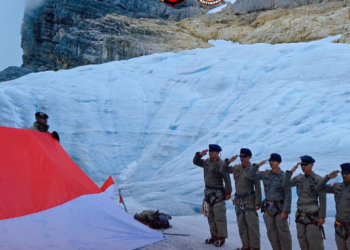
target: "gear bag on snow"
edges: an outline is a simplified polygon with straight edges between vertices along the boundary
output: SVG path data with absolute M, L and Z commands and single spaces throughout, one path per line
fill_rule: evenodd
M 134 218 L 140 222 L 154 229 L 166 229 L 172 226 L 170 224 L 169 222 L 172 218 L 170 215 L 162 213 L 159 212 L 159 210 L 155 211 L 156 210 L 143 210 L 140 214 L 136 213 L 134 217 Z

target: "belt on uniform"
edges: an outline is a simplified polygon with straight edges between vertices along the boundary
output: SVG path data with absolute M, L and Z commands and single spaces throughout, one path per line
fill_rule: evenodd
M 303 213 L 298 210 L 298 214 L 296 218 L 295 222 L 304 225 L 304 227 L 305 227 L 311 224 L 318 226 L 319 226 L 320 229 L 323 235 L 323 238 L 326 239 L 325 234 L 324 227 L 321 225 L 319 225 L 318 221 L 312 218 L 312 216 L 316 216 L 315 217 L 319 215 L 319 212 L 309 213 Z M 310 222 L 306 223 L 302 221 L 298 220 L 301 218 L 299 217 L 307 217 Z
M 284 204 L 284 200 L 280 200 L 278 201 L 267 201 L 268 204 L 276 204 L 274 205 Z
M 346 235 L 345 236 L 341 235 L 338 231 L 335 231 L 337 235 L 341 237 L 346 240 L 350 237 L 350 231 L 348 227 L 350 226 L 350 223 L 348 222 L 339 222 L 337 219 L 335 222 L 335 227 L 337 226 L 345 228 L 346 232 Z
M 254 195 L 256 191 L 252 190 L 243 195 L 240 195 L 236 193 L 235 192 L 234 197 L 240 199 L 239 205 L 239 209 L 240 207 L 241 211 L 246 212 L 248 210 L 255 211 L 255 209 L 250 208 L 246 206 L 243 202 L 244 199 L 248 196 Z M 235 204 L 234 202 L 233 204 Z
M 240 199 L 243 199 L 248 196 L 255 194 L 255 191 L 253 190 L 251 191 L 250 191 L 243 195 L 240 195 L 236 193 L 235 192 L 234 196 Z
M 350 223 L 349 222 L 347 223 L 340 222 L 336 220 L 335 223 L 337 226 L 341 226 L 346 227 L 350 226 Z
M 275 216 L 276 218 L 277 215 L 282 213 L 282 211 L 279 207 L 278 205 L 284 204 L 284 200 L 272 201 L 270 201 L 266 200 L 266 206 L 269 205 L 272 207 L 276 207 L 275 208 L 277 212 L 272 216 Z
M 222 188 L 215 188 L 207 186 L 204 187 L 207 189 L 212 189 L 217 190 L 213 192 L 205 197 L 206 202 L 211 205 L 213 206 L 213 205 L 222 201 L 223 201 L 223 199 L 218 197 L 216 194 L 217 191 L 219 191 L 223 193 L 224 194 L 225 194 L 225 190 L 222 186 Z M 214 197 L 214 199 L 211 199 L 211 197 Z
M 312 213 L 303 213 L 298 211 L 299 213 L 299 215 L 309 217 L 313 216 L 317 216 L 320 214 L 318 212 Z

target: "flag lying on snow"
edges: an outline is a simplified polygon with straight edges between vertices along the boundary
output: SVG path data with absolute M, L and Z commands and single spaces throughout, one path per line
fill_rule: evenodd
M 29 130 L 0 127 L 0 164 L 1 168 L 0 195 L 0 245 L 7 249 L 43 249 L 48 250 L 55 249 L 74 250 L 78 249 L 115 250 L 125 250 L 138 248 L 164 239 L 161 235 L 139 223 L 123 210 L 111 199 L 103 193 L 99 187 L 78 167 L 61 146 L 50 134 Z
M 103 185 L 99 188 L 104 192 L 111 197 L 118 194 L 118 189 L 111 175 L 110 175 Z

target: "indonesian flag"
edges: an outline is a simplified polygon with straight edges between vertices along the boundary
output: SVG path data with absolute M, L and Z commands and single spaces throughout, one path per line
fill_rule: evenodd
M 103 185 L 102 185 L 100 189 L 104 192 L 110 197 L 114 196 L 114 195 L 118 194 L 118 189 L 111 175 L 110 175 Z
M 62 250 L 126 250 L 139 248 L 163 239 L 162 235 L 136 221 L 116 203 L 106 195 L 100 189 L 73 161 L 58 142 L 51 134 L 30 130 L 0 127 L 0 238 L 0 248 L 5 250 L 12 249 L 25 250 L 29 249 Z

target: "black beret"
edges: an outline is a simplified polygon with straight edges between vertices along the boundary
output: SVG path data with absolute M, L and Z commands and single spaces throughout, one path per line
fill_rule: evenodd
M 280 163 L 282 162 L 282 159 L 280 155 L 276 153 L 272 153 L 270 156 L 270 160 L 274 160 Z
M 209 144 L 209 150 L 218 152 L 222 151 L 221 147 L 219 145 L 215 144 Z
M 250 156 L 252 156 L 252 154 L 250 150 L 246 148 L 241 148 L 240 150 L 240 154 L 244 154 Z
M 36 112 L 35 115 L 35 117 L 39 117 L 44 119 L 48 119 L 50 117 L 48 115 L 43 112 Z
M 311 156 L 305 155 L 306 156 L 301 156 L 300 158 L 302 162 L 310 163 L 314 163 L 315 161 Z
M 342 169 L 341 173 L 344 174 L 342 173 L 349 174 L 350 172 L 350 163 L 344 163 L 340 165 L 341 169 Z

